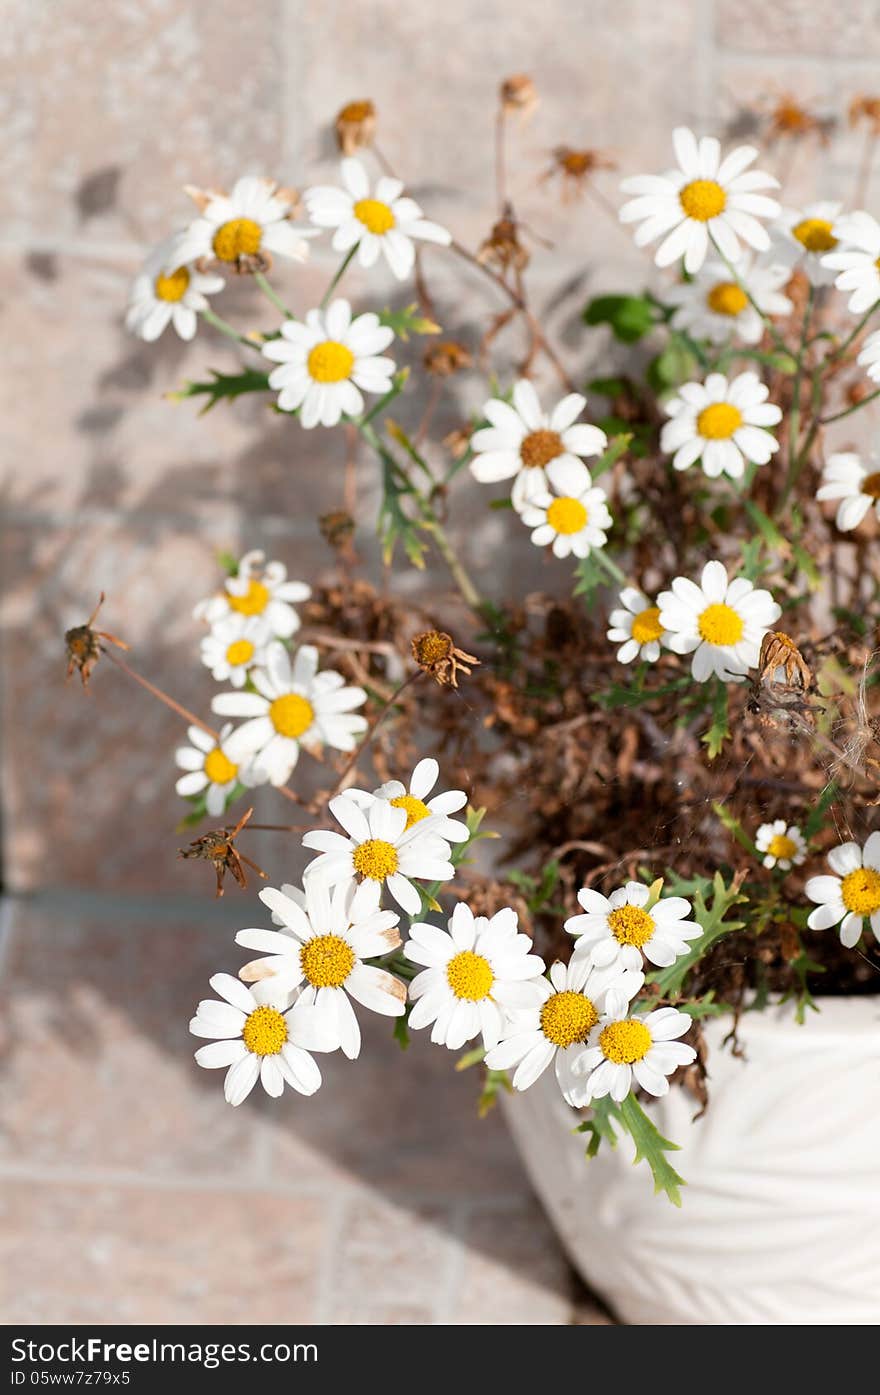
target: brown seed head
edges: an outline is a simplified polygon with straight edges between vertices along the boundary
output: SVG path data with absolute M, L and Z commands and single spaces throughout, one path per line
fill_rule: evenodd
M 429 630 L 416 635 L 410 643 L 413 659 L 422 670 L 430 674 L 438 684 L 458 687 L 457 675 L 460 671 L 470 676 L 471 668 L 467 665 L 478 665 L 480 661 L 474 656 L 456 647 L 453 639 L 448 633 L 436 630 Z
M 500 85 L 499 95 L 502 108 L 507 112 L 517 112 L 525 116 L 529 115 L 538 105 L 539 99 L 536 87 L 531 77 L 523 73 L 519 73 L 506 78 Z
M 448 340 L 433 344 L 424 352 L 423 361 L 426 371 L 439 377 L 448 377 L 473 366 L 473 358 L 466 346 L 456 341 Z
M 351 156 L 358 150 L 371 144 L 375 134 L 377 118 L 375 105 L 370 99 L 351 101 L 343 107 L 336 116 L 334 126 L 339 147 L 344 155 Z

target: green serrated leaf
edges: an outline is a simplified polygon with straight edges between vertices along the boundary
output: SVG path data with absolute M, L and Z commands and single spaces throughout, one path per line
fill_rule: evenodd
M 613 1105 L 612 1109 L 633 1140 L 636 1149 L 634 1166 L 643 1160 L 647 1161 L 654 1179 L 656 1193 L 664 1192 L 675 1206 L 681 1207 L 680 1188 L 687 1184 L 666 1159 L 665 1153 L 679 1150 L 679 1146 L 663 1137 L 652 1121 L 638 1103 L 633 1094 L 629 1094 L 619 1105 Z
M 709 728 L 701 737 L 701 742 L 707 746 L 707 753 L 710 761 L 716 758 L 730 734 L 728 696 L 727 686 L 716 676 L 715 689 L 712 698 L 712 714 Z
M 591 1158 L 596 1156 L 603 1141 L 613 1148 L 617 1147 L 617 1136 L 611 1121 L 611 1113 L 613 1106 L 609 1096 L 593 1101 L 590 1118 L 578 1125 L 575 1131 L 589 1135 L 586 1151 L 586 1157 Z
M 208 398 L 199 415 L 204 415 L 221 400 L 231 400 L 249 393 L 269 391 L 269 374 L 255 369 L 247 369 L 235 374 L 224 374 L 211 369 L 212 377 L 210 381 L 187 381 L 181 389 L 168 394 L 169 399 L 175 401 L 201 397 Z
M 734 838 L 756 861 L 760 861 L 760 855 L 755 844 L 745 831 L 737 818 L 719 802 L 713 802 L 712 807 L 713 811 L 727 830 Z
M 380 323 L 392 329 L 397 337 L 406 343 L 411 335 L 435 335 L 441 333 L 441 327 L 429 318 L 421 314 L 416 302 L 400 310 L 394 310 L 387 308 L 379 314 Z
M 679 994 L 691 969 L 722 937 L 744 927 L 745 921 L 728 920 L 727 915 L 734 905 L 746 902 L 747 898 L 740 892 L 743 873 L 734 878 L 730 885 L 726 885 L 720 872 L 716 872 L 711 884 L 712 890 L 712 902 L 707 904 L 704 878 L 692 893 L 694 916 L 702 931 L 701 936 L 690 943 L 686 953 L 678 957 L 672 965 L 649 974 L 646 981 L 657 985 L 663 998 L 674 998 Z M 673 878 L 672 888 L 678 895 L 682 884 Z

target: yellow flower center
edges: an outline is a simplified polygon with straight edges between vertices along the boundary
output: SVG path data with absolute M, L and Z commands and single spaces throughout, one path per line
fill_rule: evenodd
M 865 477 L 860 486 L 860 492 L 870 497 L 875 500 L 880 499 L 880 472 L 873 472 Z
M 490 965 L 486 958 L 472 951 L 464 951 L 454 955 L 447 965 L 447 979 L 454 995 L 459 999 L 474 1002 L 488 997 L 494 981 L 494 976 Z
M 228 758 L 218 746 L 207 754 L 204 764 L 204 772 L 212 783 L 219 785 L 223 785 L 233 780 L 237 774 L 238 766 L 232 762 Z
M 537 468 L 546 466 L 549 462 L 563 454 L 566 449 L 558 432 L 542 429 L 530 433 L 523 438 L 520 447 L 520 457 L 523 466 L 527 468 Z
M 288 1038 L 287 1022 L 283 1014 L 276 1009 L 266 1006 L 259 1006 L 247 1017 L 242 1030 L 242 1037 L 248 1050 L 259 1057 L 278 1054 Z
M 741 425 L 743 420 L 740 412 L 734 405 L 724 402 L 710 404 L 699 413 L 696 423 L 698 434 L 705 439 L 729 439 Z
M 427 631 L 413 638 L 413 651 L 417 662 L 422 666 L 430 667 L 449 657 L 453 649 L 452 639 L 445 632 Z
M 870 915 L 880 909 L 880 873 L 870 868 L 862 867 L 848 874 L 842 879 L 841 892 L 843 901 L 848 911 L 865 916 Z
M 259 224 L 249 218 L 239 218 L 224 223 L 214 234 L 212 246 L 216 257 L 221 261 L 233 263 L 243 256 L 254 256 L 259 252 L 262 236 L 262 230 Z
M 307 699 L 296 693 L 288 693 L 274 700 L 269 707 L 269 716 L 278 733 L 287 738 L 296 739 L 303 735 L 312 725 L 314 718 L 314 709 Z
M 226 660 L 230 666 L 235 667 L 248 663 L 253 656 L 255 651 L 254 645 L 250 640 L 241 639 L 230 644 L 226 652 Z
M 650 940 L 655 930 L 655 923 L 652 916 L 640 907 L 633 905 L 625 905 L 610 912 L 607 921 L 618 944 L 640 948 Z
M 644 1058 L 652 1047 L 652 1039 L 650 1031 L 643 1023 L 632 1019 L 611 1023 L 602 1030 L 599 1037 L 599 1045 L 606 1058 L 616 1064 L 631 1064 Z
M 583 994 L 569 990 L 554 993 L 541 1008 L 540 1023 L 544 1035 L 555 1046 L 563 1048 L 585 1041 L 598 1020 L 598 1015 L 592 1001 Z
M 181 300 L 187 291 L 190 281 L 190 274 L 186 267 L 181 267 L 167 275 L 161 274 L 155 278 L 154 287 L 155 293 L 158 299 L 168 302 L 177 302 Z
M 557 534 L 572 535 L 578 533 L 586 526 L 588 518 L 588 512 L 585 506 L 577 499 L 570 497 L 560 497 L 553 500 L 547 510 L 547 521 Z
M 721 646 L 735 645 L 742 637 L 744 629 L 743 621 L 736 611 L 724 603 L 717 603 L 709 606 L 700 614 L 698 621 L 698 628 L 701 638 L 711 644 Z
M 778 860 L 789 860 L 797 853 L 797 844 L 793 839 L 784 834 L 777 834 L 772 837 L 766 850 L 770 855 Z
M 413 825 L 430 816 L 431 811 L 424 802 L 409 794 L 405 794 L 394 798 L 390 801 L 393 808 L 401 808 L 406 811 L 407 819 L 404 831 L 409 830 Z
M 680 204 L 687 217 L 700 222 L 706 222 L 722 213 L 726 206 L 727 198 L 724 190 L 715 180 L 697 179 L 685 185 L 679 192 Z
M 362 877 L 376 881 L 383 881 L 397 871 L 399 859 L 396 848 L 389 842 L 379 839 L 369 839 L 358 846 L 353 853 L 353 862 L 356 872 Z
M 709 291 L 706 297 L 706 302 L 710 310 L 717 315 L 735 317 L 742 313 L 748 304 L 748 298 L 741 286 L 734 282 L 720 282 Z
M 647 608 L 634 617 L 632 625 L 632 638 L 640 645 L 659 640 L 663 632 L 659 617 L 661 612 L 657 606 Z
M 302 946 L 300 957 L 302 970 L 310 985 L 316 988 L 331 987 L 336 988 L 344 984 L 356 963 L 356 956 L 350 945 L 340 936 L 333 934 L 324 934 L 311 939 Z
M 249 579 L 247 592 L 243 595 L 228 594 L 227 598 L 230 609 L 238 613 L 248 616 L 258 615 L 264 611 L 270 600 L 270 592 L 262 583 L 254 579 Z
M 828 252 L 838 245 L 838 240 L 832 233 L 832 224 L 829 220 L 818 218 L 806 218 L 795 225 L 792 229 L 792 234 L 809 252 L 818 254 Z
M 327 340 L 318 344 L 310 351 L 307 362 L 309 373 L 313 380 L 322 383 L 332 383 L 339 382 L 349 377 L 355 362 L 354 355 L 347 346 L 337 341 Z
M 395 218 L 391 209 L 386 203 L 373 199 L 367 198 L 357 201 L 353 206 L 353 211 L 356 218 L 366 227 L 369 232 L 381 237 L 395 226 Z

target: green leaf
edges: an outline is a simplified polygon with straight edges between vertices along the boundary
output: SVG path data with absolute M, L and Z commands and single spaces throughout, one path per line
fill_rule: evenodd
M 238 559 L 232 554 L 226 551 L 220 550 L 216 555 L 218 563 L 230 578 L 238 575 L 239 565 Z
M 712 807 L 713 811 L 727 830 L 741 846 L 754 858 L 759 861 L 761 856 L 756 846 L 746 833 L 738 819 L 719 802 L 713 802 Z
M 646 298 L 626 295 L 603 295 L 590 301 L 583 313 L 585 324 L 593 326 L 608 322 L 617 340 L 629 344 L 636 342 L 646 334 L 657 322 L 654 304 Z
M 726 1014 L 732 1010 L 728 1003 L 716 1000 L 715 990 L 710 990 L 702 998 L 687 1002 L 682 1002 L 677 1005 L 679 1010 L 687 1014 L 694 1020 Z
M 398 541 L 402 544 L 410 562 L 419 569 L 424 569 L 426 546 L 419 532 L 417 522 L 408 515 L 403 506 L 403 499 L 417 495 L 416 491 L 399 469 L 393 459 L 387 452 L 380 456 L 382 469 L 383 496 L 380 506 L 377 528 L 382 548 L 383 558 L 386 563 L 390 562 Z
M 613 436 L 604 452 L 590 468 L 591 475 L 594 480 L 607 471 L 623 456 L 633 439 L 633 433 L 626 432 Z
M 745 921 L 728 920 L 727 915 L 734 905 L 746 902 L 747 898 L 739 892 L 744 874 L 737 875 L 727 886 L 720 872 L 716 872 L 712 882 L 712 901 L 708 904 L 701 886 L 693 894 L 694 917 L 702 931 L 701 937 L 690 942 L 687 952 L 676 959 L 672 966 L 649 973 L 647 981 L 657 985 L 663 998 L 672 998 L 678 995 L 691 969 L 724 936 L 744 927 Z M 672 877 L 672 889 L 678 895 L 681 888 Z
M 611 399 L 629 393 L 629 385 L 627 379 L 620 377 L 597 377 L 588 381 L 585 390 Z
M 646 371 L 646 379 L 655 392 L 659 395 L 688 381 L 693 378 L 699 367 L 696 357 L 680 340 L 674 337 L 648 365 Z
M 402 369 L 395 374 L 390 388 L 381 398 L 361 419 L 359 425 L 363 426 L 368 424 L 388 407 L 393 400 L 397 397 L 404 387 L 409 375 L 409 369 Z
M 610 1097 L 606 1096 L 593 1102 L 590 1118 L 579 1125 L 574 1131 L 590 1135 L 586 1150 L 586 1157 L 591 1158 L 596 1156 L 603 1141 L 613 1148 L 617 1147 L 617 1136 L 611 1122 L 611 1114 L 614 1107 Z
M 636 1150 L 634 1166 L 643 1160 L 647 1161 L 653 1175 L 656 1193 L 664 1192 L 675 1206 L 681 1207 L 680 1187 L 687 1184 L 666 1159 L 665 1153 L 679 1150 L 679 1146 L 664 1138 L 654 1124 L 638 1103 L 632 1092 L 620 1104 L 612 1106 L 612 1111 L 620 1121 L 633 1140 Z
M 478 1102 L 478 1116 L 483 1119 L 495 1105 L 500 1091 L 512 1092 L 512 1088 L 506 1072 L 487 1069 L 483 1089 Z
M 401 1015 L 394 1018 L 393 1034 L 393 1038 L 399 1045 L 402 1050 L 408 1049 L 410 1042 L 410 1035 L 408 1025 L 408 1021 L 410 1009 L 410 1005 L 407 1005 L 406 1011 Z
M 578 560 L 575 567 L 575 584 L 573 590 L 574 597 L 585 596 L 588 604 L 595 590 L 601 585 L 607 584 L 606 574 L 598 564 L 592 552 L 584 558 Z
M 387 308 L 379 314 L 380 324 L 392 328 L 396 336 L 406 343 L 411 335 L 433 335 L 441 333 L 441 327 L 431 320 L 421 314 L 418 306 L 415 302 L 400 310 L 393 310 Z
M 769 517 L 755 504 L 750 500 L 745 500 L 744 505 L 747 513 L 766 543 L 773 549 L 784 553 L 789 550 L 790 545 Z
M 728 704 L 728 692 L 726 684 L 716 677 L 715 682 L 715 690 L 712 697 L 712 714 L 709 729 L 701 736 L 701 742 L 706 745 L 709 761 L 713 760 L 722 750 L 724 742 L 730 735 Z
M 814 837 L 822 828 L 828 808 L 839 798 L 839 786 L 833 780 L 826 785 L 805 821 L 803 832 L 807 839 Z
M 180 390 L 167 394 L 170 400 L 181 401 L 189 398 L 204 397 L 208 398 L 199 415 L 204 415 L 221 400 L 230 400 L 249 393 L 269 391 L 269 377 L 268 373 L 253 369 L 247 369 L 235 374 L 223 374 L 211 369 L 212 377 L 210 381 L 187 381 Z
M 486 1052 L 485 1047 L 479 1046 L 465 1053 L 455 1064 L 455 1071 L 460 1072 L 468 1069 L 483 1062 Z

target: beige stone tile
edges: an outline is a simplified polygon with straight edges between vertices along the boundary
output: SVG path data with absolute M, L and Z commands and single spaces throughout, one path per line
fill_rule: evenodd
M 226 1191 L 74 1184 L 12 1183 L 5 1179 L 0 1200 L 0 1297 L 5 1321 L 12 1323 L 267 1324 L 308 1323 L 315 1321 L 317 1278 L 326 1237 L 322 1213 L 309 1200 Z
M 817 6 L 809 0 L 779 0 L 770 7 L 758 0 L 718 0 L 716 25 L 719 42 L 731 48 L 774 54 L 787 63 L 792 55 L 803 54 L 856 57 L 868 51 L 874 53 L 878 51 L 877 6 L 874 0 L 839 0 L 833 7 Z
M 201 5 L 195 0 L 146 0 L 134 5 L 106 5 L 97 0 L 64 0 L 51 4 L 14 0 L 5 10 L 0 60 L 5 68 L 1 113 L 7 134 L 0 167 L 8 195 L 6 231 L 40 238 L 51 232 L 70 238 L 95 237 L 155 242 L 189 216 L 189 203 L 181 191 L 185 183 L 221 184 L 247 171 L 280 173 L 285 60 L 278 41 L 280 0 L 271 0 L 246 10 L 232 4 Z
M 473 1210 L 463 1227 L 463 1239 L 467 1249 L 464 1272 L 449 1320 L 456 1324 L 548 1325 L 572 1322 L 573 1286 L 571 1272 L 548 1223 L 535 1200 L 529 1199 L 514 1209 Z

